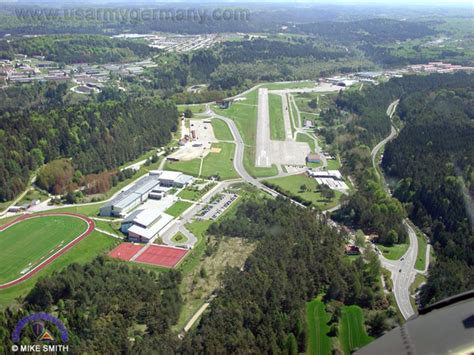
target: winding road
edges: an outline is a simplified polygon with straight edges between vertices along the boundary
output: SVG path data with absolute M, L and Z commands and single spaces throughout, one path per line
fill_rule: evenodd
M 415 269 L 415 265 L 418 251 L 418 240 L 415 231 L 407 219 L 403 222 L 409 237 L 409 246 L 405 254 L 398 260 L 390 260 L 384 257 L 382 253 L 378 252 L 382 266 L 391 272 L 391 278 L 393 282 L 393 291 L 399 309 L 405 320 L 414 315 L 415 311 L 410 300 L 410 286 L 414 281 L 417 273 L 425 273 L 427 269 L 429 261 L 429 257 L 426 258 L 426 266 L 425 271 L 419 271 Z M 385 190 L 390 194 L 390 191 L 383 178 L 379 173 L 377 157 L 380 150 L 390 141 L 396 137 L 397 133 L 395 126 L 391 123 L 391 130 L 390 134 L 377 144 L 373 149 L 371 153 L 372 164 L 379 179 L 380 179 Z M 392 119 L 397 107 L 399 99 L 390 104 L 387 110 L 387 115 Z M 427 255 L 429 256 L 429 245 L 427 246 Z

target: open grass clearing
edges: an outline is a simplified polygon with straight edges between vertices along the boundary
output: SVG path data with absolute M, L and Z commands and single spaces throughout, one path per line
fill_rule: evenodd
M 327 334 L 331 328 L 327 324 L 332 317 L 326 312 L 324 303 L 321 301 L 316 299 L 306 303 L 306 315 L 308 335 L 307 338 L 307 355 L 330 355 L 332 352 L 331 339 Z
M 197 177 L 199 174 L 200 167 L 201 163 L 201 159 L 192 159 L 194 160 L 184 161 L 171 161 L 167 160 L 164 167 L 165 170 L 178 171 L 182 172 L 189 175 Z
M 183 112 L 187 110 L 188 108 L 194 114 L 198 113 L 202 113 L 205 112 L 205 104 L 187 104 L 189 105 L 183 104 L 177 105 L 177 107 L 179 112 Z
M 330 170 L 337 170 L 341 168 L 341 164 L 339 160 L 339 159 L 335 158 L 337 159 L 331 159 L 327 160 L 327 169 Z
M 310 88 L 315 87 L 315 82 L 313 81 L 298 81 L 296 82 L 284 82 L 266 83 L 261 85 L 260 87 L 262 88 L 266 88 L 270 90 L 276 90 L 293 89 L 306 88 Z
M 313 138 L 312 138 L 307 134 L 301 133 L 297 133 L 296 137 L 296 141 L 299 142 L 306 142 L 310 146 L 311 152 L 315 152 L 316 146 L 316 144 Z
M 178 322 L 173 328 L 177 331 L 181 330 L 188 321 L 214 291 L 219 288 L 222 274 L 227 267 L 241 267 L 249 254 L 254 250 L 255 245 L 241 238 L 218 238 L 210 237 L 206 246 L 206 250 L 201 256 L 199 262 L 193 270 L 183 275 L 183 280 L 180 288 L 184 303 Z
M 230 141 L 234 140 L 234 139 L 230 130 L 227 124 L 223 121 L 217 118 L 213 118 L 211 122 L 213 129 L 215 137 L 219 140 L 225 140 Z
M 379 249 L 384 257 L 391 260 L 397 260 L 401 258 L 406 252 L 409 246 L 408 242 L 403 244 L 395 244 L 392 246 L 385 246 L 381 244 L 377 244 L 378 249 Z
M 364 318 L 362 309 L 358 306 L 346 306 L 342 307 L 339 334 L 339 338 L 345 354 L 349 354 L 356 349 L 358 349 L 371 342 L 373 338 L 367 335 L 364 324 Z
M 164 212 L 174 217 L 178 217 L 179 216 L 192 205 L 192 203 L 184 201 L 177 201 Z
M 329 200 L 322 196 L 318 189 L 318 185 L 315 179 L 310 177 L 305 174 L 300 174 L 279 178 L 269 179 L 268 182 L 278 186 L 290 195 L 297 196 L 311 203 L 312 205 L 321 209 L 327 209 L 335 206 L 338 202 L 341 195 L 340 191 L 334 191 L 335 197 Z M 301 188 L 305 186 L 305 190 Z
M 212 148 L 216 148 L 220 149 L 220 153 L 215 153 L 211 152 L 204 158 L 202 171 L 201 172 L 201 176 L 208 177 L 215 176 L 219 176 L 223 180 L 237 178 L 240 176 L 237 173 L 234 168 L 233 162 L 235 150 L 235 145 L 232 143 L 216 143 L 212 144 Z

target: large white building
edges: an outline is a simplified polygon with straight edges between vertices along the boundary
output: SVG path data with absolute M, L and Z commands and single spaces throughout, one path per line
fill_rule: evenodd
M 155 199 L 160 199 L 166 195 L 166 187 L 181 187 L 185 186 L 191 182 L 193 177 L 180 172 L 168 171 L 151 171 L 147 176 L 137 181 L 133 186 L 128 189 L 123 191 L 114 198 L 103 205 L 100 209 L 100 216 L 106 216 L 123 217 L 135 208 L 150 198 Z M 160 186 L 165 188 L 160 188 Z
M 146 210 L 137 211 L 131 214 L 130 218 L 126 218 L 122 223 L 122 231 L 128 234 L 129 240 L 135 242 L 147 242 L 157 235 L 169 223 L 173 220 L 172 216 L 155 209 L 144 209 Z
M 160 173 L 159 171 L 158 171 L 151 172 L 158 175 L 158 178 L 161 186 L 170 187 L 181 187 L 185 186 L 191 182 L 193 178 L 192 176 L 186 175 L 181 172 L 171 171 L 163 171 Z
M 149 195 L 155 187 L 159 186 L 159 181 L 156 176 L 150 175 L 139 180 L 131 187 L 127 190 L 123 191 L 113 199 L 109 201 L 100 208 L 100 216 L 109 216 L 122 217 L 148 199 Z

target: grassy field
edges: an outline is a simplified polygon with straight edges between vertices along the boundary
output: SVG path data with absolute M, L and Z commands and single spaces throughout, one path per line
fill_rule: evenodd
M 426 264 L 426 257 L 427 241 L 423 234 L 421 232 L 417 231 L 416 232 L 416 233 L 418 241 L 418 246 L 417 257 L 415 265 L 415 268 L 421 271 L 424 271 Z
M 327 169 L 330 170 L 337 170 L 341 168 L 341 165 L 338 159 L 330 159 L 332 160 L 327 160 Z
M 103 201 L 98 203 L 89 205 L 81 206 L 70 206 L 62 208 L 55 209 L 54 211 L 57 212 L 69 212 L 81 214 L 89 216 L 97 216 L 99 212 L 100 207 L 103 205 Z
M 361 308 L 357 306 L 344 306 L 341 311 L 342 314 L 340 322 L 339 338 L 345 354 L 350 354 L 354 350 L 363 346 L 371 342 L 373 338 L 368 336 L 365 330 L 363 313 Z
M 210 152 L 204 159 L 202 171 L 200 176 L 208 177 L 218 175 L 220 176 L 222 180 L 237 178 L 240 177 L 234 169 L 233 162 L 235 149 L 235 145 L 232 143 L 223 143 L 218 143 L 212 144 L 212 148 L 217 148 L 222 150 L 218 153 L 214 153 Z
M 98 255 L 106 253 L 119 243 L 119 240 L 106 236 L 101 233 L 94 231 L 94 232 L 81 241 L 66 253 L 62 255 L 44 268 L 40 273 L 34 275 L 26 281 L 7 289 L 0 290 L 0 308 L 4 308 L 8 306 L 16 306 L 18 297 L 24 297 L 33 287 L 38 279 L 39 278 L 61 270 L 68 265 L 72 263 L 79 263 L 83 264 L 92 260 Z
M 257 122 L 257 108 L 258 90 L 254 90 L 244 96 L 246 100 L 233 103 L 229 109 L 220 109 L 216 106 L 214 109 L 216 113 L 229 118 L 234 121 L 240 133 L 245 144 L 244 159 L 244 165 L 246 170 L 254 177 L 261 177 L 274 176 L 278 174 L 277 168 L 274 164 L 271 168 L 255 168 L 255 157 L 256 153 L 255 149 Z
M 197 177 L 199 175 L 199 171 L 201 163 L 201 159 L 192 159 L 194 160 L 186 161 L 166 161 L 164 169 L 166 170 L 179 171 L 184 173 L 190 175 Z
M 305 88 L 315 87 L 315 82 L 311 81 L 303 81 L 305 82 L 301 82 L 275 83 L 269 83 L 263 84 L 259 87 L 265 88 L 267 88 L 270 90 L 292 89 Z
M 269 94 L 268 97 L 269 110 L 270 122 L 270 136 L 272 140 L 285 140 L 285 131 L 283 114 L 282 109 L 282 101 L 280 96 L 276 94 Z
M 230 141 L 235 140 L 234 139 L 230 130 L 225 122 L 219 119 L 215 118 L 211 121 L 215 137 L 219 140 L 228 140 Z
M 174 217 L 178 217 L 180 215 L 193 204 L 190 203 L 185 201 L 177 201 L 170 207 L 164 212 Z
M 223 180 L 237 178 L 238 176 L 233 166 L 233 161 L 235 149 L 235 145 L 232 143 L 222 142 L 212 144 L 212 147 L 222 149 L 219 153 L 210 152 L 203 160 L 203 164 L 201 174 L 204 177 L 210 177 L 218 174 Z M 181 161 L 175 162 L 171 161 L 167 161 L 164 169 L 178 171 L 194 176 L 198 177 L 201 163 L 201 159 L 194 159 L 189 161 Z
M 279 187 L 293 195 L 296 195 L 310 202 L 315 206 L 324 209 L 330 208 L 336 205 L 341 195 L 340 191 L 335 191 L 335 198 L 331 200 L 328 200 L 321 196 L 321 195 L 317 190 L 318 185 L 315 179 L 311 178 L 304 174 L 294 175 L 286 177 L 271 179 L 267 181 L 271 183 L 279 186 Z M 304 192 L 300 187 L 304 184 L 307 188 Z
M 194 114 L 199 113 L 201 113 L 205 111 L 205 105 L 203 104 L 193 104 L 187 105 L 183 104 L 181 105 L 177 105 L 178 110 L 179 112 L 183 112 L 187 109 L 190 109 Z
M 201 191 L 197 190 L 189 189 L 191 188 L 186 188 L 179 192 L 177 196 L 183 199 L 197 201 L 202 195 Z
M 306 142 L 310 146 L 311 152 L 315 152 L 315 148 L 316 146 L 313 138 L 309 137 L 307 134 L 297 133 L 296 137 L 296 141 L 299 142 Z
M 37 265 L 44 259 L 63 247 L 78 236 L 87 229 L 87 223 L 77 218 L 66 216 L 46 216 L 26 220 L 12 226 L 1 232 L 0 233 L 0 266 L 2 271 L 0 275 L 0 283 L 3 283 L 14 280 L 22 275 L 22 270 L 29 269 Z
M 120 231 L 121 222 L 119 221 L 112 221 L 108 222 L 100 220 L 95 220 L 96 227 L 100 229 L 113 234 L 119 237 L 123 238 L 124 236 Z
M 327 324 L 331 317 L 325 310 L 325 306 L 323 302 L 319 300 L 315 300 L 306 303 L 306 312 L 308 333 L 307 340 L 307 355 L 322 355 L 331 354 L 331 339 L 327 334 L 331 328 Z
M 410 286 L 409 291 L 410 291 L 410 301 L 415 312 L 418 308 L 418 306 L 414 297 L 411 297 L 415 295 L 418 289 L 422 284 L 426 282 L 426 276 L 425 276 L 421 274 L 417 273 L 413 282 Z
M 405 244 L 394 244 L 393 246 L 389 247 L 385 246 L 381 244 L 377 244 L 378 249 L 379 249 L 386 258 L 392 260 L 397 260 L 401 258 L 405 253 L 410 245 L 407 243 Z

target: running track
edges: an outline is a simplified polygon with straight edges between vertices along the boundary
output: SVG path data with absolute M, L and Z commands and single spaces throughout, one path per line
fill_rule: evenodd
M 0 232 L 18 223 L 27 219 L 48 216 L 69 216 L 78 218 L 87 223 L 88 227 L 84 232 L 52 255 L 20 277 L 16 279 L 0 285 L 0 289 L 8 288 L 28 279 L 74 246 L 87 236 L 92 233 L 95 227 L 95 224 L 93 220 L 85 216 L 79 214 L 64 212 L 53 212 L 51 213 L 25 214 L 6 224 L 0 227 Z

